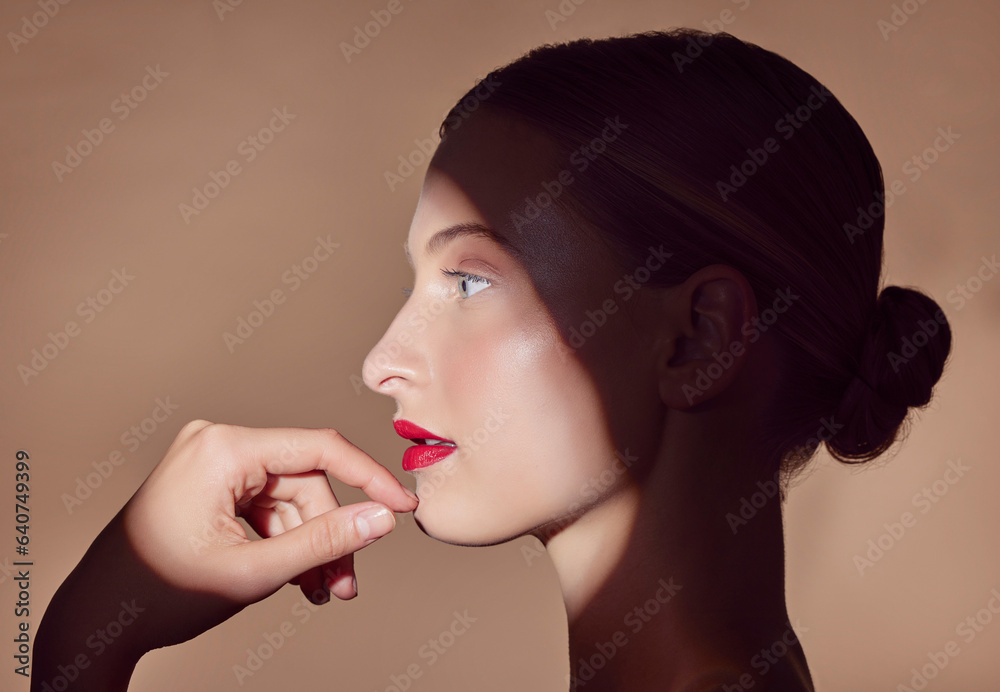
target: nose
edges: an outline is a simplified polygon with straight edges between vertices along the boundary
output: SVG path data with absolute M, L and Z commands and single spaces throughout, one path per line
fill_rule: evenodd
M 403 306 L 381 338 L 366 356 L 363 366 L 362 375 L 365 385 L 374 392 L 391 396 L 405 383 L 416 384 L 427 368 L 421 366 L 426 363 L 426 358 L 420 345 L 419 335 L 426 327 L 416 316 L 415 298 L 411 296 L 407 303 Z

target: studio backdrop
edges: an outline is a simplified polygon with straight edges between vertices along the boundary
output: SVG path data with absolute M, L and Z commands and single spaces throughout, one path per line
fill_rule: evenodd
M 617 1 L 605 0 L 350 0 L 342 2 L 203 0 L 160 2 L 17 0 L 0 6 L 0 206 L 0 507 L 0 689 L 27 691 L 18 638 L 34 636 L 47 602 L 93 540 L 149 474 L 185 422 L 197 418 L 247 426 L 334 427 L 413 487 L 399 463 L 407 443 L 392 432 L 393 401 L 364 387 L 361 363 L 402 304 L 413 279 L 402 248 L 443 116 L 477 79 L 540 44 L 682 26 L 726 31 L 791 59 L 829 88 L 861 125 L 879 156 L 886 180 L 885 283 L 919 286 L 943 307 L 954 334 L 953 353 L 931 406 L 914 416 L 911 434 L 885 459 L 856 471 L 820 453 L 793 488 L 785 506 L 789 611 L 820 691 L 926 690 L 992 692 L 1000 687 L 1000 578 L 997 428 L 1000 321 L 998 153 L 1000 9 L 974 0 L 792 2 L 788 0 Z M 533 538 L 482 549 L 455 547 L 427 538 L 407 516 L 393 533 L 357 555 L 359 598 L 314 607 L 291 585 L 190 642 L 146 655 L 132 678 L 135 690 L 553 691 L 567 689 L 566 617 L 552 566 Z M 362 493 L 336 485 L 343 501 L 362 500 Z M 96 639 L 87 657 L 103 653 Z

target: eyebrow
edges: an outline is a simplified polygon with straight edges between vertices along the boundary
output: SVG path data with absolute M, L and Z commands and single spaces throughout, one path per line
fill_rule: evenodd
M 490 227 L 477 222 L 465 222 L 452 225 L 435 233 L 429 240 L 425 249 L 427 255 L 432 256 L 440 253 L 450 242 L 460 237 L 485 237 L 497 243 L 513 254 L 516 254 L 516 249 L 509 240 Z M 403 247 L 408 264 L 413 268 L 414 264 L 408 245 L 404 242 Z

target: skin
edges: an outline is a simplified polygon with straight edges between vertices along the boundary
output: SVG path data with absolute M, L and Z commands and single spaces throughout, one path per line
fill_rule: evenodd
M 333 430 L 256 429 L 193 420 L 182 429 L 162 461 L 91 546 L 50 602 L 35 641 L 32 690 L 39 689 L 79 654 L 93 653 L 81 643 L 121 614 L 123 600 L 144 609 L 102 656 L 92 656 L 71 689 L 125 690 L 133 668 L 145 652 L 192 638 L 292 581 L 316 603 L 355 596 L 352 554 L 393 529 L 392 515 L 358 521 L 369 510 L 411 511 L 427 534 L 450 543 L 479 546 L 532 535 L 544 545 L 558 572 L 568 618 L 571 689 L 699 692 L 720 689 L 811 690 L 805 658 L 789 626 L 783 591 L 783 546 L 780 501 L 775 497 L 735 534 L 725 519 L 771 475 L 754 441 L 780 373 L 778 348 L 766 334 L 752 345 L 740 328 L 758 312 L 745 277 L 731 267 L 712 264 L 671 288 L 642 287 L 626 302 L 612 287 L 635 268 L 617 265 L 596 236 L 554 205 L 520 228 L 510 217 L 559 172 L 558 158 L 547 141 L 515 121 L 481 110 L 441 143 L 431 163 L 407 241 L 416 272 L 413 294 L 365 361 L 365 382 L 374 390 L 396 399 L 400 417 L 460 443 L 444 462 L 415 472 L 419 502 L 384 468 Z M 501 231 L 505 242 L 468 234 L 454 238 L 431 256 L 428 240 L 448 225 L 477 222 Z M 575 349 L 568 344 L 571 331 L 610 297 L 619 301 L 603 325 Z M 744 349 L 693 401 L 687 393 L 717 354 L 737 343 Z M 364 490 L 373 501 L 340 507 L 325 474 Z M 442 267 L 481 275 L 468 298 Z M 235 517 L 243 516 L 263 540 L 251 541 Z M 595 672 L 580 664 L 601 658 Z
M 511 216 L 558 174 L 558 159 L 548 142 L 523 124 L 485 109 L 443 140 L 430 165 L 405 246 L 416 271 L 413 293 L 365 361 L 365 384 L 397 401 L 397 415 L 459 444 L 457 451 L 438 464 L 414 471 L 420 503 L 414 515 L 428 536 L 460 545 L 484 545 L 532 534 L 544 544 L 559 576 L 568 615 L 571 670 L 584 690 L 705 690 L 752 681 L 754 689 L 811 689 L 805 658 L 788 621 L 783 590 L 783 545 L 780 502 L 776 497 L 735 534 L 724 517 L 758 489 L 766 463 L 753 441 L 778 373 L 776 346 L 765 337 L 752 344 L 740 328 L 758 312 L 746 278 L 730 267 L 713 264 L 671 288 L 644 287 L 627 300 L 613 291 L 614 283 L 635 269 L 618 265 L 595 237 L 553 204 L 530 225 L 514 223 Z M 738 342 L 743 352 L 692 404 L 687 393 L 716 354 Z M 454 224 L 475 222 L 499 231 L 504 241 L 469 235 L 457 236 L 432 255 L 426 245 L 437 232 Z M 579 348 L 571 349 L 566 336 L 609 297 L 619 306 Z M 442 275 L 441 268 L 466 271 L 490 280 L 463 298 L 456 278 Z M 606 663 L 592 678 L 585 664 L 603 642 Z M 492 432 L 475 436 L 498 411 L 505 415 Z M 664 601 L 636 614 L 634 610 L 658 596 Z M 629 466 L 614 461 L 627 449 Z
M 392 511 L 410 512 L 418 502 L 390 472 L 335 431 L 287 428 L 255 429 L 194 420 L 184 426 L 161 461 L 131 499 L 104 529 L 50 601 L 39 627 L 33 650 L 31 690 L 41 690 L 47 681 L 54 689 L 66 689 L 65 667 L 76 669 L 70 690 L 127 690 L 130 676 L 141 656 L 156 648 L 187 641 L 295 580 L 314 603 L 327 603 L 331 592 L 343 600 L 356 596 L 352 554 L 391 531 L 395 524 Z M 362 489 L 373 500 L 340 507 L 325 474 Z M 243 516 L 264 540 L 251 541 L 235 516 Z M 114 640 L 99 641 L 115 620 L 125 626 Z

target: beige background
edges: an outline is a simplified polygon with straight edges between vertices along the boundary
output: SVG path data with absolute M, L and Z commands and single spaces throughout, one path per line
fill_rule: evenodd
M 411 279 L 401 251 L 425 165 L 390 192 L 383 175 L 433 133 L 452 104 L 478 77 L 540 43 L 686 25 L 701 27 L 730 9 L 730 32 L 786 56 L 825 83 L 861 123 L 881 160 L 887 183 L 902 178 L 908 188 L 887 213 L 887 282 L 919 285 L 942 304 L 954 330 L 954 352 L 933 406 L 922 414 L 894 459 L 858 473 L 821 457 L 787 503 L 788 596 L 819 690 L 895 690 L 951 638 L 962 651 L 927 689 L 992 692 L 999 687 L 1000 613 L 968 644 L 955 627 L 986 605 L 999 582 L 1000 473 L 995 443 L 1000 280 L 985 281 L 963 306 L 948 296 L 998 250 L 998 10 L 991 2 L 910 0 L 908 21 L 883 39 L 877 22 L 891 20 L 892 2 L 832 1 L 562 2 L 575 11 L 552 28 L 545 13 L 559 8 L 557 0 L 498 2 L 402 0 L 403 10 L 349 63 L 339 47 L 388 2 L 244 2 L 220 17 L 211 1 L 68 3 L 15 52 L 8 39 L 0 47 L 2 349 L 0 353 L 0 504 L 4 509 L 0 561 L 13 560 L 13 457 L 27 448 L 33 461 L 31 545 L 33 627 L 51 595 L 96 535 L 148 474 L 184 422 L 196 417 L 255 426 L 334 426 L 412 485 L 399 466 L 404 443 L 391 432 L 392 400 L 354 387 L 364 356 L 391 320 Z M 291 586 L 190 643 L 148 655 L 139 665 L 132 687 L 139 690 L 334 689 L 382 692 L 414 662 L 423 673 L 410 690 L 561 690 L 568 670 L 562 606 L 552 567 L 543 557 L 528 564 L 520 552 L 529 539 L 487 549 L 456 548 L 427 539 L 410 521 L 359 556 L 360 598 L 326 606 L 302 623 L 301 595 Z M 342 246 L 232 354 L 221 339 L 267 293 L 328 234 Z M 27 690 L 27 683 L 12 673 L 14 585 L 0 570 L 0 689 Z M 178 208 L 233 158 L 243 169 L 203 212 L 184 223 Z M 907 510 L 919 521 L 873 566 L 860 575 L 853 559 Z M 17 370 L 71 319 L 82 325 L 80 334 L 26 385 Z M 233 668 L 287 620 L 296 631 L 255 675 L 238 684 Z M 126 461 L 70 514 L 61 498 L 116 449 Z M 60 182 L 51 165 L 108 116 L 115 129 Z M 296 116 L 251 163 L 236 151 L 242 140 L 267 125 L 276 106 Z M 432 666 L 418 651 L 465 610 L 478 621 Z M 949 126 L 961 137 L 914 182 L 901 168 Z M 123 268 L 136 278 L 87 324 L 75 310 Z M 950 458 L 971 468 L 923 515 L 911 498 L 943 476 Z M 158 396 L 179 406 L 134 452 L 120 436 L 152 413 Z M 123 121 L 114 102 L 157 66 L 168 74 Z M 0 31 L 20 31 L 24 17 L 40 11 L 35 2 L 3 2 Z

